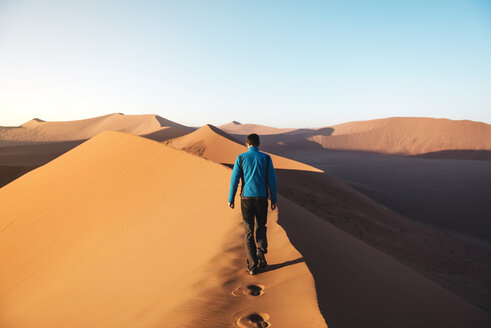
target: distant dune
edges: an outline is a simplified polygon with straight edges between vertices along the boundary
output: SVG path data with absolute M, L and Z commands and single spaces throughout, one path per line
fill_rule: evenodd
M 455 120 L 417 117 L 394 117 L 365 121 L 354 121 L 333 126 L 315 129 L 280 129 L 261 126 L 262 130 L 267 132 L 261 138 L 263 145 L 282 147 L 286 146 L 305 149 L 320 149 L 361 151 L 408 156 L 409 155 L 421 155 L 433 158 L 453 158 L 490 159 L 491 143 L 491 126 L 485 123 L 466 120 Z M 225 131 L 231 134 L 242 142 L 248 133 L 257 132 L 253 128 L 237 126 L 235 127 L 229 124 L 223 126 Z
M 36 118 L 25 123 L 18 127 L 0 127 L 0 146 L 23 142 L 45 142 L 88 139 L 103 131 L 109 130 L 118 131 L 139 135 L 152 133 L 164 127 L 170 127 L 190 131 L 190 128 L 171 121 L 154 114 L 142 115 L 126 115 L 119 113 L 115 113 L 87 119 L 68 121 L 59 121 L 47 122 L 40 119 Z
M 230 134 L 238 134 L 247 135 L 253 133 L 264 135 L 278 134 L 282 133 L 286 133 L 299 130 L 295 128 L 277 128 L 256 124 L 243 124 L 237 121 L 233 121 L 223 125 L 218 126 L 218 128 Z
M 29 121 L 18 127 L 0 127 L 0 187 L 13 180 L 30 169 L 46 163 L 104 130 L 119 131 L 142 136 L 153 140 L 160 141 L 166 140 L 187 134 L 195 129 L 171 121 L 154 114 L 144 115 L 126 115 L 119 113 L 115 113 L 88 119 L 69 121 L 59 121 L 47 122 L 37 118 Z
M 271 212 L 268 229 L 271 245 L 269 259 L 272 271 L 251 278 L 245 271 L 245 253 L 243 245 L 243 228 L 239 209 L 231 210 L 226 204 L 231 169 L 215 163 L 140 137 L 117 132 L 103 132 L 47 164 L 28 173 L 0 190 L 0 320 L 0 327 L 232 327 L 250 327 L 249 321 L 286 327 L 293 322 L 298 326 L 327 327 L 318 309 L 312 276 L 300 255 L 289 242 L 284 231 L 276 224 L 277 212 Z
M 356 122 L 351 122 L 335 126 L 331 136 L 312 136 L 307 139 L 318 143 L 325 148 L 332 149 L 367 151 L 403 155 L 411 155 L 448 150 L 491 150 L 491 126 L 484 123 L 465 120 L 457 121 L 446 119 L 407 117 L 396 117 L 385 119 Z
M 223 164 L 234 164 L 238 155 L 248 150 L 248 148 L 237 140 L 223 131 L 209 124 L 207 124 L 199 129 L 184 136 L 169 140 L 164 142 L 166 144 L 177 149 L 181 149 L 186 151 Z M 283 157 L 270 154 L 275 167 L 276 168 L 299 170 L 303 170 L 315 172 L 324 172 L 312 166 Z

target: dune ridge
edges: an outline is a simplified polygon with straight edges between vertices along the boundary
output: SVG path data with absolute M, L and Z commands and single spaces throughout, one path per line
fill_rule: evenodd
M 84 140 L 92 137 L 103 131 L 109 130 L 118 131 L 139 135 L 142 134 L 149 134 L 164 127 L 171 127 L 175 129 L 180 129 L 190 132 L 191 128 L 182 125 L 166 119 L 154 114 L 132 115 L 125 115 L 121 113 L 115 113 L 86 119 L 67 121 L 46 121 L 36 118 L 25 123 L 17 127 L 0 127 L 0 146 L 17 144 L 28 142 L 46 142 L 76 140 Z
M 277 164 L 283 157 L 277 156 L 272 160 L 275 166 L 279 193 L 317 216 L 394 258 L 467 300 L 486 309 L 490 309 L 491 303 L 490 294 L 487 290 L 491 268 L 491 259 L 490 254 L 466 242 L 461 241 L 431 226 L 414 221 L 380 204 L 341 181 L 325 173 L 301 169 L 299 164 L 287 166 Z M 247 149 L 236 142 L 234 138 L 229 137 L 218 129 L 208 125 L 186 136 L 168 141 L 169 144 L 231 167 L 237 154 Z
M 180 137 L 168 140 L 163 143 L 166 145 L 189 152 L 213 161 L 224 164 L 234 164 L 238 155 L 249 150 L 246 146 L 233 137 L 216 127 L 208 124 L 193 132 Z M 283 157 L 268 153 L 271 157 L 274 164 L 275 168 L 312 171 L 313 172 L 323 172 L 322 170 L 306 164 Z
M 466 120 L 458 121 L 454 120 L 416 117 L 395 117 L 391 118 L 357 122 L 351 122 L 334 126 L 332 136 L 312 136 L 307 139 L 315 142 L 328 149 L 367 151 L 391 154 L 406 155 L 413 155 L 448 150 L 491 150 L 491 126 L 485 123 Z
M 276 224 L 277 212 L 270 212 L 269 230 L 271 271 L 252 277 L 246 274 L 242 223 L 239 209 L 231 210 L 226 203 L 231 170 L 224 166 L 144 138 L 106 130 L 47 164 L 28 173 L 0 190 L 0 276 L 0 327 L 188 327 L 205 326 L 216 327 L 245 326 L 257 323 L 286 327 L 291 321 L 301 326 L 326 327 L 325 321 L 318 309 L 312 276 L 299 253 L 290 243 L 283 229 Z
M 132 134 L 140 135 L 153 140 L 162 141 L 181 136 L 191 132 L 194 128 L 187 127 L 153 114 L 143 115 L 126 115 L 119 113 L 111 114 L 82 120 L 45 122 L 37 117 L 17 127 L 0 127 L 0 183 L 0 187 L 12 181 L 26 172 L 27 167 L 31 169 L 44 164 L 57 157 L 88 139 L 103 131 L 109 130 L 126 132 Z
M 391 117 L 364 121 L 354 121 L 321 128 L 309 129 L 279 129 L 271 127 L 261 126 L 262 131 L 266 131 L 261 139 L 263 144 L 270 149 L 282 147 L 317 149 L 341 150 L 371 152 L 406 156 L 423 155 L 433 158 L 460 158 L 489 159 L 489 152 L 491 148 L 491 126 L 486 123 L 468 120 L 453 120 L 442 118 L 414 117 Z M 245 135 L 260 130 L 251 125 L 234 125 L 230 123 L 220 127 L 241 141 L 245 140 Z
M 236 121 L 232 121 L 232 122 L 218 126 L 218 128 L 230 134 L 236 134 L 247 135 L 253 133 L 262 135 L 266 135 L 284 133 L 290 132 L 298 130 L 297 128 L 278 128 L 257 124 L 247 123 L 243 124 Z

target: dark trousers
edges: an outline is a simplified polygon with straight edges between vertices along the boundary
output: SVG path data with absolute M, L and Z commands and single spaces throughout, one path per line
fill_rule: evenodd
M 245 244 L 247 255 L 247 263 L 248 269 L 251 269 L 258 265 L 257 251 L 267 252 L 267 248 L 266 225 L 267 221 L 268 201 L 268 197 L 241 197 L 241 208 L 243 219 L 245 234 Z

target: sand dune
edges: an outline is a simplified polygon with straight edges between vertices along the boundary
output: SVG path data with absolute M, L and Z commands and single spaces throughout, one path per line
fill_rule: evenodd
M 138 135 L 156 141 L 160 142 L 179 137 L 190 133 L 196 129 L 192 128 L 184 128 L 169 126 L 165 126 L 148 133 L 142 133 Z
M 5 185 L 31 170 L 37 166 L 33 166 L 11 165 L 0 165 L 0 187 L 1 187 Z
M 265 322 L 278 327 L 298 326 L 327 327 L 318 309 L 312 276 L 300 255 L 289 242 L 284 231 L 276 224 L 277 212 L 271 212 L 268 231 L 271 244 L 269 259 L 271 271 L 250 278 L 245 271 L 245 255 L 240 210 L 227 208 L 226 202 L 231 170 L 221 165 L 137 136 L 108 131 L 100 134 L 45 165 L 28 173 L 0 190 L 0 327 L 232 327 L 255 327 L 254 322 Z
M 327 221 L 332 223 L 383 252 L 398 259 L 408 266 L 425 274 L 438 283 L 471 302 L 485 308 L 491 309 L 490 293 L 486 289 L 489 283 L 488 277 L 491 272 L 491 255 L 473 246 L 458 240 L 430 226 L 413 221 L 379 204 L 337 179 L 322 172 L 302 168 L 299 164 L 286 166 L 276 164 L 282 157 L 274 155 L 273 161 L 275 165 L 279 191 L 284 196 Z M 180 149 L 184 149 L 230 167 L 238 153 L 246 151 L 245 147 L 237 143 L 234 139 L 213 126 L 207 125 L 192 133 L 180 138 L 169 140 L 167 143 Z M 474 261 L 467 261 L 471 256 Z
M 171 127 L 175 129 L 181 129 L 188 132 L 193 129 L 152 114 L 144 115 L 126 115 L 119 113 L 111 114 L 87 119 L 68 121 L 58 121 L 48 122 L 38 119 L 34 119 L 27 122 L 18 127 L 0 127 L 0 146 L 11 145 L 28 142 L 46 142 L 76 140 L 84 140 L 92 137 L 103 131 L 109 130 L 124 132 L 137 135 L 149 134 L 161 129 L 163 127 Z
M 334 126 L 332 136 L 313 136 L 306 139 L 319 143 L 323 148 L 366 151 L 404 155 L 411 155 L 448 150 L 491 150 L 491 126 L 484 123 L 465 120 L 459 121 L 444 119 L 409 117 L 395 117 L 391 118 L 348 123 Z
M 166 141 L 165 144 L 177 149 L 180 149 L 223 164 L 233 164 L 239 154 L 247 151 L 247 147 L 229 135 L 214 126 L 207 124 L 199 129 L 184 136 Z M 313 172 L 323 172 L 312 166 L 283 157 L 270 154 L 272 158 L 275 168 L 312 171 Z
M 281 196 L 279 202 L 279 223 L 286 231 L 291 242 L 302 254 L 315 279 L 320 309 L 331 327 L 457 327 L 489 327 L 491 323 L 491 315 L 470 304 L 428 279 L 361 241 L 344 232 Z
M 46 122 L 36 118 L 18 127 L 0 127 L 0 162 L 2 166 L 0 170 L 0 187 L 19 177 L 26 172 L 26 167 L 31 169 L 44 164 L 99 133 L 107 130 L 120 131 L 143 136 L 156 141 L 162 141 L 181 136 L 191 132 L 194 128 L 187 127 L 165 119 L 156 115 L 127 115 L 116 113 L 83 120 Z
M 337 327 L 373 326 L 382 327 L 487 327 L 491 324 L 490 315 L 388 256 L 344 232 L 280 195 L 278 211 L 269 211 L 268 232 L 271 247 L 268 256 L 270 270 L 253 278 L 244 273 L 245 259 L 240 208 L 232 210 L 225 206 L 231 172 L 227 167 L 147 139 L 118 132 L 103 132 L 45 165 L 30 172 L 0 190 L 0 267 L 0 327 L 156 327 L 254 327 L 261 323 L 281 327 L 326 327 L 326 322 Z M 367 220 L 390 211 L 368 199 L 357 199 L 357 191 L 345 189 L 341 182 L 332 179 L 324 183 L 329 195 L 328 212 L 342 222 L 358 215 Z M 326 175 L 295 164 L 296 169 L 278 169 L 278 180 L 284 194 L 308 207 L 322 199 L 307 197 L 315 188 L 316 174 Z M 195 132 L 214 138 L 220 148 L 234 142 L 209 125 Z M 390 223 L 383 219 L 376 223 L 382 227 Z M 289 179 L 285 172 L 293 172 Z
M 243 124 L 237 121 L 233 121 L 223 125 L 218 126 L 218 128 L 230 134 L 234 134 L 247 135 L 253 133 L 261 135 L 266 135 L 287 133 L 291 133 L 296 131 L 300 129 L 294 128 L 278 128 L 272 127 L 256 124 Z
M 307 149 L 324 149 L 376 152 L 378 153 L 404 155 L 422 155 L 432 158 L 457 158 L 489 160 L 491 148 L 491 126 L 485 123 L 466 120 L 456 120 L 414 117 L 394 117 L 365 121 L 354 121 L 328 127 L 313 129 L 279 129 L 261 126 L 262 130 L 267 132 L 261 135 L 260 131 L 238 125 L 228 124 L 220 127 L 243 143 L 248 132 L 255 132 L 260 134 L 263 146 L 285 147 Z
M 409 219 L 378 203 L 337 179 L 325 173 L 277 169 L 278 190 L 282 195 L 328 222 L 383 252 L 426 276 L 470 302 L 491 311 L 491 294 L 488 288 L 491 275 L 491 253 L 471 243 L 459 239 L 434 226 Z
M 81 144 L 84 140 L 73 140 L 68 141 L 47 142 L 25 143 L 12 146 L 0 147 L 0 160 L 2 164 L 13 166 L 23 166 L 27 165 L 34 166 L 40 166 L 59 156 L 65 152 Z

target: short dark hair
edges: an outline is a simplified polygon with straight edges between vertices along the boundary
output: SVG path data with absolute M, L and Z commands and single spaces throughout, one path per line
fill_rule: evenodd
M 260 145 L 260 143 L 259 136 L 257 134 L 253 133 L 254 134 L 249 134 L 247 137 L 247 143 L 252 146 L 256 146 L 256 147 Z

